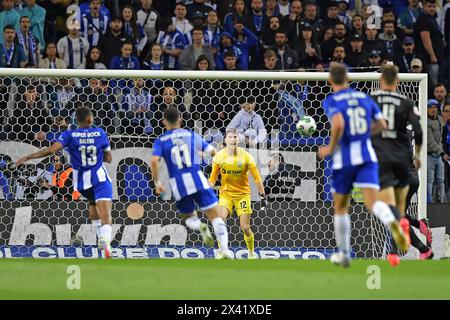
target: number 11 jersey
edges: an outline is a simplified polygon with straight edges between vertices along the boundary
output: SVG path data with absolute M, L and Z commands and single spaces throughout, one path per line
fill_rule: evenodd
M 174 197 L 176 201 L 201 191 L 211 189 L 206 178 L 203 173 L 200 166 L 201 162 L 201 153 L 210 151 L 213 147 L 208 144 L 202 137 L 195 133 L 185 129 L 174 129 L 166 132 L 156 139 L 153 146 L 153 156 L 158 156 L 164 159 L 168 169 L 170 186 Z

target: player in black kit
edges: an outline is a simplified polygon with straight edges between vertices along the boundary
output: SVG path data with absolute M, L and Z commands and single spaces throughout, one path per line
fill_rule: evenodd
M 378 158 L 379 164 L 380 186 L 381 190 L 379 195 L 380 200 L 388 204 L 393 212 L 401 218 L 400 224 L 406 235 L 410 234 L 410 226 L 409 221 L 405 218 L 406 206 L 406 199 L 409 187 L 409 182 L 410 176 L 408 163 L 410 163 L 410 139 L 407 127 L 410 123 L 415 135 L 415 161 L 420 167 L 420 151 L 422 143 L 422 131 L 419 119 L 418 110 L 410 99 L 403 95 L 397 92 L 398 74 L 398 67 L 391 64 L 384 64 L 381 69 L 381 78 L 380 80 L 381 90 L 373 93 L 372 96 L 379 106 L 387 122 L 388 128 L 372 138 L 372 142 Z M 387 256 L 388 260 L 393 267 L 401 263 L 395 247 Z

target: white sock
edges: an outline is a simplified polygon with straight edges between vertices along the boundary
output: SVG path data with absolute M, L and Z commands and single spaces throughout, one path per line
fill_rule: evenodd
M 351 225 L 350 218 L 348 213 L 342 215 L 334 215 L 334 221 L 335 237 L 337 245 L 340 251 L 346 254 L 346 255 L 350 255 L 351 249 L 350 245 L 351 229 Z
M 223 251 L 228 249 L 228 234 L 227 227 L 225 223 L 222 218 L 218 217 L 214 218 L 211 222 L 217 239 L 220 245 L 220 249 Z
M 194 216 L 191 216 L 185 220 L 186 226 L 187 226 L 191 229 L 195 231 L 197 231 L 200 229 L 201 221 L 197 216 L 193 215 Z
M 395 221 L 396 220 L 394 215 L 391 210 L 387 204 L 381 201 L 376 201 L 373 206 L 372 212 L 385 226 L 389 227 L 391 223 Z
M 97 220 L 92 220 L 91 222 L 95 227 L 97 238 L 100 238 L 101 236 L 100 228 L 102 224 L 101 223 L 101 219 L 95 219 Z
M 108 224 L 107 224 L 100 226 L 100 231 L 101 237 L 103 237 L 107 242 L 111 242 L 112 226 Z

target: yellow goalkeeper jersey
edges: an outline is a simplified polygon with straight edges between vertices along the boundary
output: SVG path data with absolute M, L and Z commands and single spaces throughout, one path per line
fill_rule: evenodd
M 210 177 L 210 181 L 215 182 L 217 179 L 220 172 L 221 176 L 221 181 L 220 194 L 225 193 L 231 196 L 237 196 L 251 193 L 251 191 L 248 174 L 249 172 L 253 177 L 255 182 L 261 181 L 261 177 L 260 175 L 254 159 L 251 154 L 241 148 L 237 148 L 237 152 L 233 155 L 228 154 L 226 147 L 215 155 L 213 159 L 212 172 Z

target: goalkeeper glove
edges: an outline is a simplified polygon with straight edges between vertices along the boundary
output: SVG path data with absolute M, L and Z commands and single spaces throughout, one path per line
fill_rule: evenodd
M 268 208 L 268 203 L 266 197 L 266 195 L 264 194 L 260 194 L 260 205 L 261 203 L 260 208 L 262 210 L 266 210 L 267 206 Z

